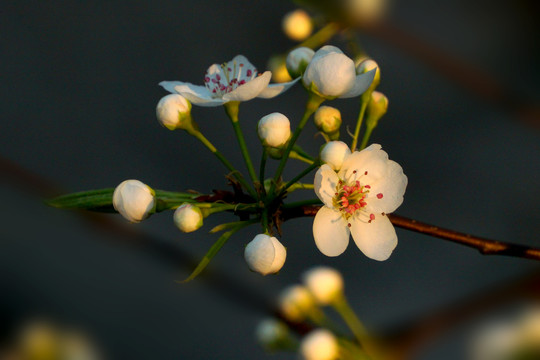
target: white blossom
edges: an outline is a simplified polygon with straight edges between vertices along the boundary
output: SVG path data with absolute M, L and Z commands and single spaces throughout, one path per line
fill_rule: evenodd
M 282 28 L 284 32 L 287 36 L 293 40 L 297 41 L 301 41 L 307 38 L 312 32 L 313 26 L 311 18 L 305 11 L 301 9 L 297 9 L 286 14 L 282 21 Z
M 147 185 L 137 180 L 126 180 L 117 186 L 113 194 L 113 207 L 125 218 L 131 222 L 139 222 L 148 217 L 155 208 L 155 204 L 154 191 Z
M 327 45 L 319 49 L 314 55 L 303 76 L 303 83 L 307 88 L 325 98 L 348 98 L 355 97 L 363 93 L 370 87 L 375 75 L 375 71 L 371 71 L 364 74 L 357 75 L 354 62 L 336 47 Z
M 348 157 L 351 153 L 348 145 L 341 141 L 329 141 L 324 147 L 321 152 L 321 161 L 330 166 L 334 170 L 339 171 L 346 157 Z
M 286 259 L 286 249 L 276 238 L 265 234 L 257 234 L 254 238 L 246 247 L 244 253 L 244 257 L 250 269 L 263 275 L 266 275 L 276 273 L 283 267 Z
M 292 78 L 296 78 L 302 75 L 306 69 L 308 65 L 312 59 L 315 53 L 311 48 L 303 47 L 299 47 L 289 52 L 286 59 L 286 67 L 288 71 Z
M 271 72 L 267 71 L 261 74 L 258 73 L 256 68 L 242 55 L 238 55 L 230 61 L 222 64 L 214 64 L 208 68 L 207 72 L 204 78 L 204 86 L 195 85 L 187 82 L 175 81 L 163 81 L 159 83 L 164 89 L 172 93 L 177 93 L 183 96 L 195 105 L 210 107 L 219 106 L 232 101 L 239 102 L 251 100 L 256 97 L 263 98 L 272 98 L 282 93 L 292 86 L 298 79 L 292 81 L 287 83 L 273 84 L 269 84 L 271 77 Z
M 339 346 L 336 338 L 331 332 L 325 329 L 317 329 L 312 331 L 302 339 L 300 347 L 300 352 L 304 360 L 333 360 L 338 358 L 339 354 Z
M 261 118 L 258 124 L 258 135 L 264 145 L 276 148 L 279 148 L 286 144 L 291 135 L 289 119 L 285 115 L 275 112 Z
M 203 224 L 203 215 L 199 207 L 195 205 L 188 203 L 184 203 L 175 210 L 173 217 L 175 225 L 183 232 L 187 233 L 192 232 L 200 228 Z
M 309 270 L 303 274 L 303 281 L 306 287 L 318 303 L 323 305 L 327 305 L 333 302 L 343 294 L 344 284 L 342 275 L 336 270 L 332 268 L 323 266 L 319 266 Z
M 329 165 L 322 165 L 315 175 L 314 184 L 315 192 L 324 205 L 316 214 L 313 225 L 313 234 L 317 246 L 322 253 L 328 256 L 337 256 L 344 252 L 348 244 L 350 233 L 361 252 L 370 258 L 381 261 L 388 258 L 397 244 L 397 237 L 394 227 L 386 215 L 392 212 L 401 205 L 407 183 L 407 179 L 400 165 L 389 159 L 387 153 L 382 150 L 380 145 L 374 144 L 359 152 L 354 152 L 346 157 L 338 173 L 333 170 Z

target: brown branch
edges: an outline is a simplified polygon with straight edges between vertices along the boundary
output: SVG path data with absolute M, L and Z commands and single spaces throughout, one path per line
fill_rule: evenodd
M 479 237 L 443 228 L 393 214 L 387 215 L 393 224 L 398 227 L 436 237 L 447 240 L 462 245 L 477 249 L 482 255 L 500 255 L 540 260 L 540 249 L 530 247 L 522 245 L 503 242 Z M 321 205 L 306 205 L 294 208 L 287 209 L 283 216 L 285 220 L 298 217 L 307 216 L 315 216 Z

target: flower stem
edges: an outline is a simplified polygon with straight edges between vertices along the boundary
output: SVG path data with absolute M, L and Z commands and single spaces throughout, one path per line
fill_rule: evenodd
M 367 126 L 363 137 L 362 142 L 360 146 L 359 150 L 363 150 L 366 147 L 374 127 L 371 127 Z
M 194 136 L 214 154 L 224 165 L 233 175 L 237 180 L 249 193 L 252 197 L 257 198 L 257 193 L 243 177 L 241 173 L 237 170 L 234 167 L 224 156 L 221 152 L 219 152 L 216 148 L 200 131 L 195 130 L 191 130 L 187 132 Z
M 274 181 L 272 183 L 270 191 L 270 200 L 272 200 L 276 197 L 274 193 L 276 184 L 278 183 L 290 154 L 295 144 L 297 139 L 311 115 L 317 110 L 320 105 L 325 99 L 313 93 L 310 93 L 304 114 L 300 122 L 295 130 L 283 155 L 277 170 L 274 177 Z
M 314 162 L 314 161 L 307 158 L 301 155 L 295 151 L 293 149 L 289 155 L 290 158 L 293 158 L 304 162 L 309 164 L 313 164 Z
M 296 47 L 306 47 L 314 49 L 325 43 L 333 37 L 341 28 L 339 24 L 335 23 L 329 23 L 299 45 Z
M 289 193 L 290 193 L 296 190 L 303 189 L 309 189 L 313 190 L 314 188 L 314 184 L 302 183 L 297 182 L 289 187 L 288 192 Z
M 315 162 L 311 164 L 308 168 L 305 169 L 295 177 L 287 183 L 283 189 L 283 191 L 287 190 L 290 187 L 295 183 L 311 172 L 313 170 L 319 166 L 319 161 L 315 161 Z
M 352 152 L 354 152 L 356 148 L 358 140 L 360 129 L 364 118 L 365 112 L 366 109 L 371 96 L 371 92 L 367 91 L 365 93 L 361 95 L 361 105 L 360 110 L 355 129 L 352 142 L 350 148 Z
M 238 116 L 239 110 L 239 102 L 229 102 L 224 105 L 225 110 L 231 121 L 245 162 L 247 168 L 252 181 L 255 183 L 257 181 L 257 177 L 250 157 L 240 125 Z
M 266 197 L 266 193 L 264 185 L 265 175 L 265 169 L 268 156 L 268 152 L 266 147 L 263 147 L 263 151 L 261 157 L 260 167 L 259 172 L 259 181 L 261 185 L 261 191 L 264 197 L 265 195 Z
M 359 342 L 363 349 L 374 359 L 380 359 L 379 352 L 374 343 L 367 332 L 367 331 L 356 315 L 354 311 L 350 306 L 347 301 L 344 295 L 343 295 L 336 298 L 332 305 L 337 312 L 338 312 Z
M 295 144 L 293 147 L 293 151 L 297 152 L 297 153 L 306 158 L 311 160 L 315 160 L 315 158 L 307 153 L 307 152 L 302 149 L 299 145 Z
M 318 205 L 322 204 L 321 200 L 317 198 L 316 199 L 312 199 L 299 201 L 295 202 L 287 203 L 283 205 L 283 208 L 287 208 L 287 209 L 299 207 L 309 205 Z

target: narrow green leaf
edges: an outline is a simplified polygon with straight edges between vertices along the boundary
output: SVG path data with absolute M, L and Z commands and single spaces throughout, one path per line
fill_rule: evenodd
M 110 207 L 112 210 L 112 195 L 114 191 L 114 188 L 108 188 L 106 189 L 94 190 L 74 193 L 61 196 L 46 201 L 46 204 L 54 207 L 72 209 L 106 209 Z

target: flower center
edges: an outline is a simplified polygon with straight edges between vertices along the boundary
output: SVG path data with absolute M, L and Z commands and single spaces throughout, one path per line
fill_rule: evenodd
M 233 91 L 238 87 L 255 78 L 258 74 L 256 68 L 250 64 L 238 63 L 234 60 L 233 62 L 225 63 L 219 66 L 214 66 L 210 68 L 205 77 L 204 82 L 206 87 L 211 93 L 213 98 L 220 98 L 225 94 Z
M 361 185 L 360 181 L 350 182 L 348 183 L 340 179 L 336 188 L 335 196 L 333 200 L 335 208 L 342 212 L 343 215 L 347 220 L 359 210 L 365 207 L 368 204 L 365 200 L 370 188 L 370 185 Z

